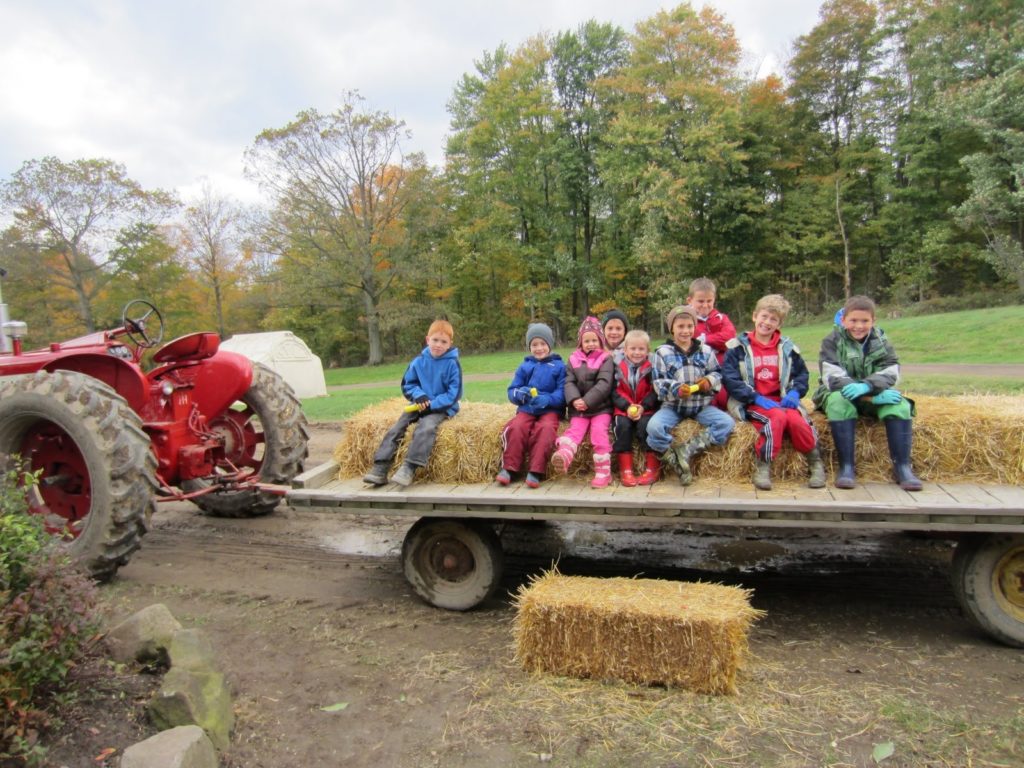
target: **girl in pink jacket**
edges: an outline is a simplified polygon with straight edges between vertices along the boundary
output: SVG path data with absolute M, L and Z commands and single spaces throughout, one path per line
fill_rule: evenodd
M 613 409 L 611 396 L 614 388 L 614 364 L 597 318 L 588 315 L 581 324 L 578 334 L 577 348 L 570 356 L 566 367 L 565 396 L 570 418 L 569 427 L 556 442 L 556 449 L 552 459 L 555 469 L 563 473 L 567 471 L 583 438 L 589 434 L 594 453 L 593 458 L 595 474 L 590 486 L 597 488 L 607 487 L 611 480 L 611 447 L 609 432 Z

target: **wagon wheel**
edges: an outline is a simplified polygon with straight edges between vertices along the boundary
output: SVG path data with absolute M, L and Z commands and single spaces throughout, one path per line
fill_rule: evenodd
M 990 636 L 1003 643 L 1015 647 L 1024 647 L 1024 535 L 1002 534 L 987 535 L 979 534 L 962 539 L 957 545 L 952 564 L 952 575 L 954 590 L 966 614 Z
M 436 607 L 454 610 L 467 610 L 481 603 L 494 592 L 500 580 L 503 564 L 503 556 L 499 539 L 492 526 L 485 521 L 438 518 L 423 518 L 413 525 L 404 539 L 402 551 L 403 570 L 407 580 L 419 596 Z

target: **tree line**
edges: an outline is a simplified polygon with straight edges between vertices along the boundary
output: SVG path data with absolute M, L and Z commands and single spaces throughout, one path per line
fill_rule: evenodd
M 716 279 L 720 304 L 740 318 L 765 292 L 782 292 L 804 316 L 827 312 L 852 292 L 894 303 L 948 306 L 1020 300 L 1024 292 L 1024 140 L 1024 33 L 1022 0 L 827 0 L 812 31 L 795 40 L 784 78 L 745 73 L 735 32 L 720 13 L 683 4 L 639 21 L 631 32 L 600 21 L 486 52 L 458 82 L 449 100 L 450 128 L 443 168 L 430 167 L 398 117 L 374 110 L 354 91 L 330 114 L 308 109 L 287 125 L 260 133 L 245 153 L 246 172 L 264 190 L 267 206 L 248 210 L 210 189 L 183 206 L 162 190 L 143 190 L 112 160 L 30 160 L 3 185 L 0 201 L 14 223 L 0 234 L 0 254 L 17 289 L 5 296 L 41 342 L 110 322 L 128 297 L 148 296 L 190 331 L 202 324 L 225 333 L 289 327 L 330 364 L 351 364 L 407 355 L 436 315 L 452 319 L 461 348 L 494 349 L 517 345 L 528 321 L 546 321 L 565 340 L 583 315 L 617 307 L 650 331 L 696 276 Z

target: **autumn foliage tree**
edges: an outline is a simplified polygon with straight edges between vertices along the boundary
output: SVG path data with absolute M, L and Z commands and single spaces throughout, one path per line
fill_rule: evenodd
M 429 172 L 421 154 L 405 155 L 404 144 L 410 137 L 402 122 L 382 112 L 367 110 L 359 94 L 349 94 L 343 106 L 327 115 L 314 110 L 303 111 L 286 127 L 263 131 L 247 153 L 247 169 L 274 201 L 268 236 L 280 245 L 282 259 L 306 262 L 304 289 L 308 295 L 340 299 L 345 293 L 356 292 L 361 300 L 368 348 L 368 363 L 382 362 L 381 305 L 401 275 L 415 273 L 414 258 L 423 242 L 418 237 L 418 223 L 409 217 L 418 196 L 426 194 Z
M 139 224 L 159 222 L 175 208 L 176 202 L 170 194 L 159 190 L 147 191 L 128 176 L 124 166 L 106 158 L 63 162 L 54 156 L 25 162 L 0 189 L 0 202 L 4 211 L 12 215 L 23 258 L 30 259 L 51 285 L 70 291 L 74 296 L 81 322 L 87 332 L 95 330 L 94 302 L 104 287 L 118 276 L 122 264 L 116 242 L 119 234 Z

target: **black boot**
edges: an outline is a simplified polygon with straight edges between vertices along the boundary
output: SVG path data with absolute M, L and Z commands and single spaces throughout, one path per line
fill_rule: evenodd
M 889 450 L 893 465 L 894 478 L 901 488 L 908 491 L 922 491 L 922 481 L 913 474 L 911 459 L 912 435 L 912 421 L 908 419 L 889 418 L 884 420 Z
M 855 435 L 856 419 L 837 421 L 830 421 L 829 424 L 838 459 L 839 466 L 835 482 L 836 487 L 842 489 L 851 489 L 855 487 Z

